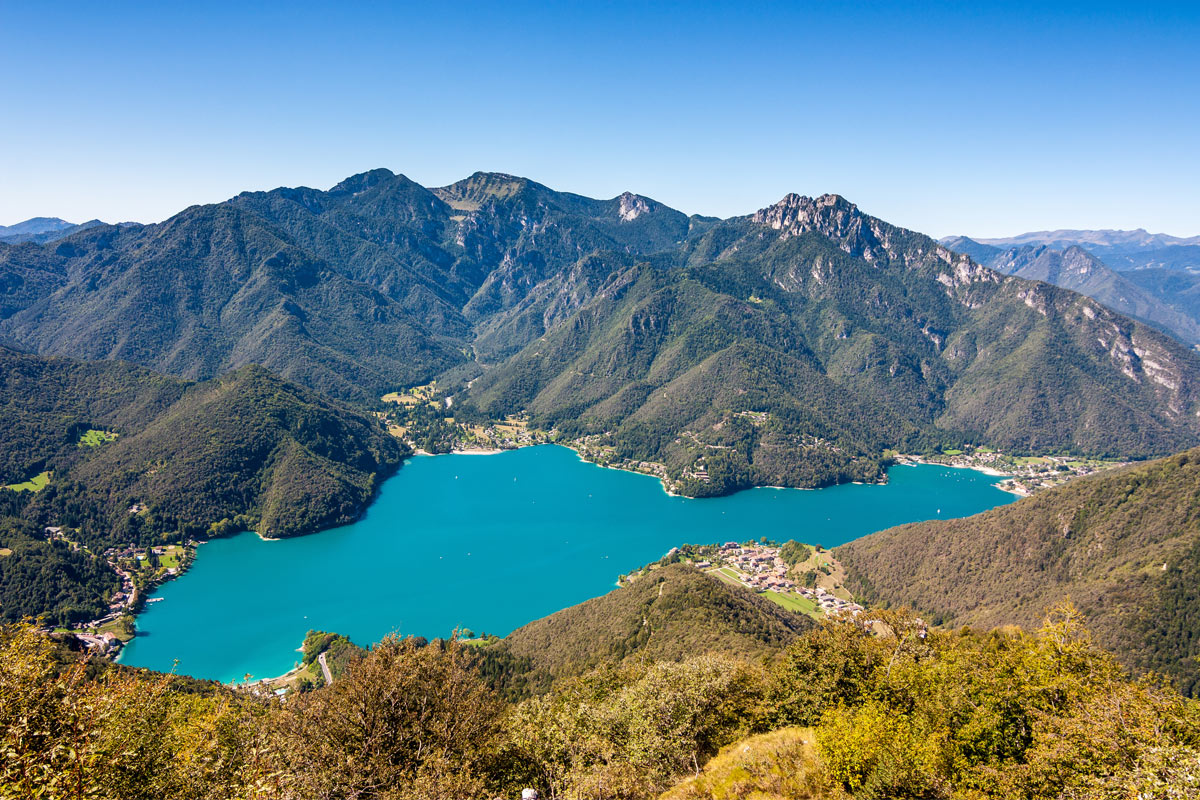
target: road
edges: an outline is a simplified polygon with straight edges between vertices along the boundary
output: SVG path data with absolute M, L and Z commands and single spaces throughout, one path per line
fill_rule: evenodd
M 326 661 L 326 655 L 324 651 L 318 655 L 318 661 L 322 670 L 326 684 L 330 686 L 333 682 L 333 677 Z

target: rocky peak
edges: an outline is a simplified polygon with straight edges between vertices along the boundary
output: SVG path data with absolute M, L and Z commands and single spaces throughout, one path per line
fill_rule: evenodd
M 779 232 L 780 240 L 815 232 L 827 238 L 844 253 L 879 267 L 894 265 L 936 271 L 936 280 L 945 285 L 948 294 L 969 305 L 974 301 L 961 291 L 978 282 L 999 282 L 999 274 L 974 262 L 966 255 L 955 253 L 933 240 L 890 225 L 861 212 L 856 205 L 836 194 L 825 194 L 816 199 L 790 193 L 779 202 L 755 213 L 751 220 Z
M 512 198 L 531 188 L 536 189 L 546 189 L 528 179 L 503 173 L 485 172 L 476 172 L 467 178 L 444 187 L 433 190 L 444 199 L 450 199 L 472 203 L 486 203 L 490 201 L 500 201 Z
M 870 218 L 863 214 L 854 204 L 835 194 L 827 194 L 813 198 L 790 193 L 776 204 L 760 210 L 753 215 L 753 221 L 781 232 L 780 238 L 785 239 L 814 231 L 834 241 L 844 252 L 872 261 L 880 255 L 881 245 L 878 234 L 869 223 Z
M 813 198 L 790 193 L 779 202 L 755 213 L 752 220 L 782 232 L 784 238 L 795 236 L 814 230 L 832 238 L 843 238 L 862 228 L 863 216 L 856 206 L 838 195 L 828 194 Z
M 648 213 L 652 210 L 650 203 L 646 198 L 629 192 L 625 192 L 618 197 L 618 211 L 621 221 L 630 222 L 642 215 Z

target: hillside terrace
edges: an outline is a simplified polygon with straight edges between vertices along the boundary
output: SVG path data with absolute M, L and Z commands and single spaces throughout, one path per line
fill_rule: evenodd
M 722 545 L 686 546 L 670 550 L 664 561 L 683 560 L 723 581 L 737 585 L 763 595 L 768 599 L 790 610 L 818 617 L 824 614 L 847 613 L 855 616 L 864 610 L 844 589 L 833 575 L 841 569 L 825 551 L 812 547 L 808 560 L 789 566 L 782 557 L 780 547 L 774 544 L 728 542 Z M 802 586 L 796 579 L 809 574 L 817 578 L 812 582 L 826 585 Z

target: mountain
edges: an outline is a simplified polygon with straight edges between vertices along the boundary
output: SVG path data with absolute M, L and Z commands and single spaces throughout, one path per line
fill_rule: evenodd
M 1073 244 L 1059 250 L 1046 244 L 1000 247 L 980 243 L 965 237 L 950 237 L 941 241 L 945 246 L 969 256 L 979 263 L 1009 275 L 1050 283 L 1085 295 L 1122 314 L 1148 323 L 1190 345 L 1200 344 L 1200 316 L 1182 310 L 1172 300 L 1170 293 L 1144 285 L 1137 277 L 1141 270 L 1122 273 L 1112 269 L 1082 247 Z
M 619 457 L 665 463 L 679 490 L 691 494 L 716 493 L 755 484 L 813 486 L 838 480 L 875 478 L 880 466 L 870 458 L 886 447 L 927 448 L 944 439 L 977 441 L 1013 451 L 1062 450 L 1159 455 L 1196 441 L 1193 377 L 1198 359 L 1178 343 L 1070 291 L 997 274 L 923 236 L 867 216 L 841 197 L 803 198 L 793 195 L 753 216 L 718 222 L 688 239 L 681 257 L 637 258 L 615 255 L 578 264 L 572 275 L 595 287 L 592 299 L 509 359 L 482 374 L 455 404 L 478 407 L 492 415 L 527 409 L 541 425 L 597 438 Z
M 675 661 L 709 652 L 749 660 L 780 652 L 813 624 L 808 617 L 787 611 L 748 590 L 727 584 L 684 564 L 672 564 L 653 571 L 625 587 L 529 623 L 485 648 L 484 672 L 498 664 L 518 663 L 521 682 L 530 688 L 546 688 L 554 680 L 577 675 L 599 665 L 635 661 Z
M 1200 236 L 1182 237 L 1149 233 L 1142 229 L 1132 231 L 1112 230 L 1063 230 L 1030 232 L 1011 237 L 975 239 L 979 244 L 1005 249 L 1024 246 L 1043 246 L 1058 250 L 1064 250 L 1073 246 L 1082 247 L 1115 269 L 1124 271 L 1151 268 L 1184 269 L 1200 269 Z M 966 237 L 948 237 L 954 239 Z
M 287 536 L 355 520 L 372 498 L 379 481 L 395 469 L 406 451 L 375 420 L 252 366 L 206 382 L 188 383 L 121 362 L 89 362 L 32 356 L 0 348 L 0 404 L 6 424 L 0 436 L 0 484 L 17 483 L 45 470 L 53 474 L 49 486 L 36 492 L 0 491 L 0 501 L 8 513 L 50 524 L 80 528 L 79 539 L 91 546 L 133 541 L 146 544 L 250 528 L 268 536 Z M 88 446 L 83 434 L 89 430 L 106 431 L 111 441 Z
M 35 217 L 10 226 L 0 225 L 0 237 L 19 235 L 32 235 L 62 231 L 75 227 L 75 224 L 56 217 Z
M 39 353 L 126 360 L 186 379 L 206 380 L 251 362 L 332 397 L 370 404 L 386 391 L 436 379 L 466 417 L 527 411 L 536 423 L 588 441 L 599 457 L 662 463 L 672 487 L 687 494 L 717 494 L 756 484 L 812 486 L 881 477 L 887 447 L 926 450 L 967 441 L 1018 451 L 1052 450 L 1129 457 L 1159 456 L 1200 443 L 1196 381 L 1200 359 L 1165 336 L 1076 294 L 991 271 L 921 235 L 889 225 L 834 194 L 814 199 L 791 195 L 753 215 L 724 220 L 686 215 L 631 192 L 605 201 L 559 192 L 525 178 L 486 172 L 434 190 L 382 169 L 348 178 L 328 191 L 300 188 L 246 193 L 216 205 L 191 207 L 159 225 L 92 227 L 51 244 L 0 245 L 0 342 Z
M 1052 231 L 1029 232 L 1010 237 L 976 239 L 981 243 L 996 246 L 1044 245 L 1062 249 L 1073 245 L 1109 247 L 1127 247 L 1158 248 L 1185 245 L 1200 245 L 1200 236 L 1188 237 L 1178 237 L 1165 234 L 1152 234 L 1143 229 L 1127 230 L 1104 229 L 1100 230 L 1082 230 L 1061 229 Z
M 189 379 L 209 378 L 248 363 L 257 363 L 332 395 L 362 399 L 378 396 L 378 389 L 424 379 L 462 359 L 462 355 L 418 320 L 418 314 L 367 285 L 347 279 L 323 261 L 290 244 L 258 216 L 229 205 L 191 208 L 161 225 L 127 229 L 108 226 L 74 234 L 53 247 L 19 246 L 0 253 L 0 275 L 21 291 L 32 284 L 25 306 L 0 324 L 0 335 L 26 349 L 93 359 L 124 359 Z
M 78 224 L 68 222 L 59 218 L 36 217 L 11 226 L 0 226 L 0 242 L 13 243 L 30 242 L 45 243 L 55 241 L 77 232 L 106 224 L 98 220 L 93 220 Z
M 1194 319 L 1200 320 L 1200 273 L 1174 269 L 1146 268 L 1123 273 L 1126 278 L 1171 308 Z
M 1069 596 L 1085 615 L 1096 639 L 1133 669 L 1158 671 L 1173 677 L 1188 694 L 1200 693 L 1200 599 L 1196 591 L 1200 578 L 1200 450 L 1192 450 L 1165 459 L 1091 476 L 970 518 L 909 524 L 871 535 L 837 548 L 835 554 L 848 571 L 850 588 L 868 601 L 912 606 L 942 624 L 988 627 L 1010 624 L 1035 627 L 1049 608 Z

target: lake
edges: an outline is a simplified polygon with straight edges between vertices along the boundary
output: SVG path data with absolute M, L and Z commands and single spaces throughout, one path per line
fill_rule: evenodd
M 692 499 L 668 496 L 654 477 L 598 467 L 560 446 L 538 446 L 492 455 L 417 456 L 386 482 L 365 517 L 354 524 L 298 538 L 267 541 L 250 532 L 205 543 L 188 573 L 160 587 L 138 620 L 139 633 L 120 656 L 123 664 L 177 672 L 229 682 L 251 675 L 256 679 L 281 675 L 293 667 L 307 630 L 337 631 L 365 646 L 392 632 L 432 637 L 447 636 L 458 626 L 502 636 L 525 623 L 612 590 L 618 575 L 658 559 L 676 545 L 765 537 L 833 547 L 872 532 L 906 522 L 971 515 L 1016 499 L 993 485 L 1000 479 L 976 471 L 927 465 L 893 467 L 886 485 L 845 485 L 818 490 L 755 489 L 720 498 Z

